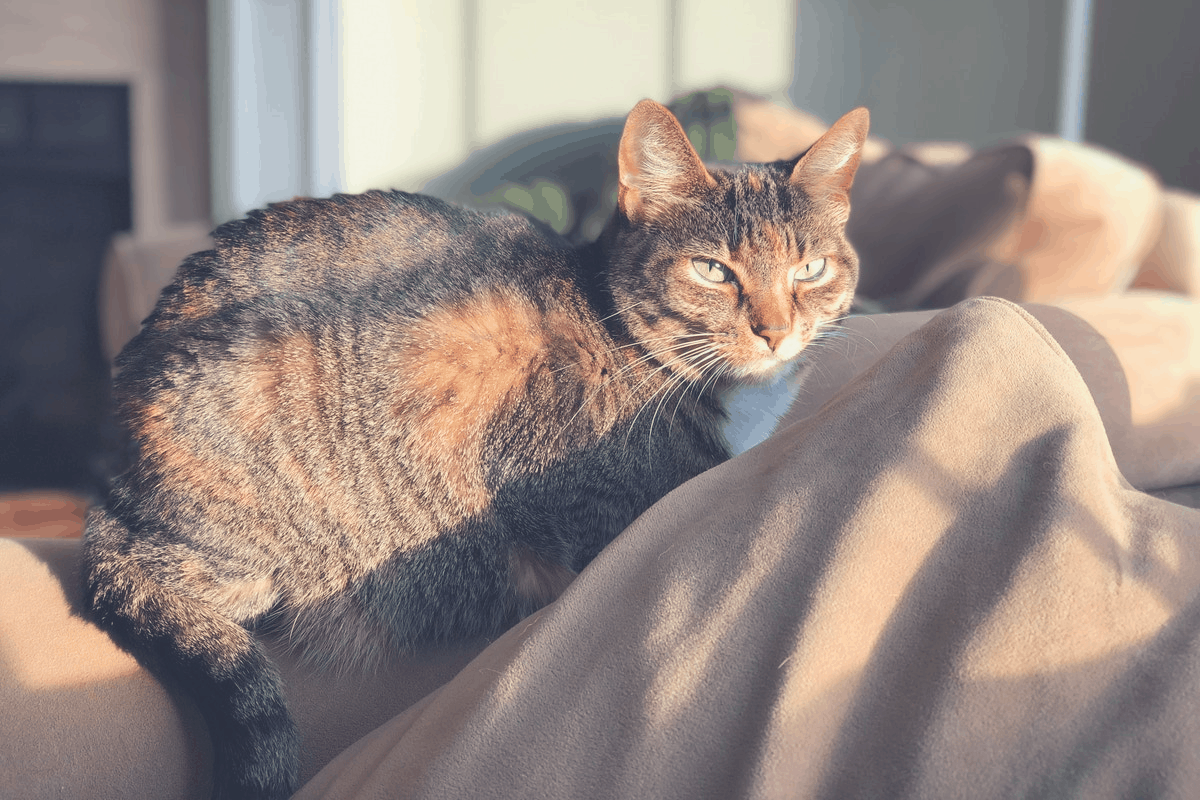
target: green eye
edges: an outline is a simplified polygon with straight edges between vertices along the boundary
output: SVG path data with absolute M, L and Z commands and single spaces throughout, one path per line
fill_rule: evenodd
M 700 277 L 707 281 L 715 283 L 730 282 L 733 278 L 731 270 L 720 262 L 713 259 L 705 259 L 697 258 L 692 260 L 692 264 L 695 271 Z
M 824 273 L 826 269 L 826 258 L 820 258 L 808 263 L 796 270 L 794 280 L 798 282 L 810 282 L 819 279 Z

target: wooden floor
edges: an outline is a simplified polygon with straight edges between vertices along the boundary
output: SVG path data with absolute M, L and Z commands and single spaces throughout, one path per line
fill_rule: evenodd
M 0 494 L 0 536 L 56 538 L 78 538 L 82 533 L 85 513 L 87 508 L 86 501 L 79 497 L 68 493 L 55 491 Z

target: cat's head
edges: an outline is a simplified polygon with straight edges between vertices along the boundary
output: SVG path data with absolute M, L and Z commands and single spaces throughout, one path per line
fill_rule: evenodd
M 800 158 L 768 164 L 704 166 L 675 117 L 662 105 L 645 99 L 630 112 L 620 144 L 618 211 L 605 237 L 609 260 L 607 281 L 615 306 L 627 330 L 663 363 L 695 380 L 719 376 L 740 381 L 769 379 L 794 360 L 821 331 L 848 313 L 857 281 L 858 259 L 844 232 L 849 213 L 848 195 L 868 130 L 868 112 L 862 107 L 843 116 Z

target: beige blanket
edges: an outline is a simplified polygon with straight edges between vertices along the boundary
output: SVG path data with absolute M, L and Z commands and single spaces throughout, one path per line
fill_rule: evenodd
M 341 754 L 299 794 L 303 798 L 478 797 L 569 798 L 1200 796 L 1200 513 L 1134 491 L 1119 473 L 1090 393 L 1062 350 L 1033 317 L 1004 302 L 977 299 L 938 316 L 812 416 L 792 424 L 759 448 L 686 484 L 643 516 L 592 564 L 559 602 L 493 644 L 446 686 Z

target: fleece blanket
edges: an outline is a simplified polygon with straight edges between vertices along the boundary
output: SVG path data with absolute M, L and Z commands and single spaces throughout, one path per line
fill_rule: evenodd
M 1090 392 L 1057 342 L 1028 313 L 1000 301 L 977 299 L 937 316 L 820 408 L 735 460 L 689 482 L 645 514 L 590 566 L 559 601 L 494 643 L 447 685 L 341 754 L 298 794 L 302 798 L 468 797 L 587 798 L 1153 796 L 1195 797 L 1200 788 L 1200 513 L 1133 490 L 1118 469 Z

